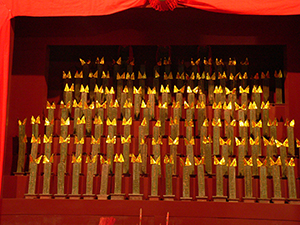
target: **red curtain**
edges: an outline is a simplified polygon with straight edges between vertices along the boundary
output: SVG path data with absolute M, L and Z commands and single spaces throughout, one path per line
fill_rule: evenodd
M 148 0 L 88 0 L 84 1 L 80 0 L 55 0 L 47 1 L 25 0 L 5 0 L 7 10 L 11 10 L 12 16 L 43 16 L 47 17 L 56 16 L 82 16 L 105 15 L 114 13 L 135 7 L 140 7 L 147 4 Z M 179 4 L 199 9 L 215 12 L 234 14 L 255 15 L 293 15 L 300 14 L 300 1 L 294 0 L 239 0 L 241 1 L 233 0 L 178 0 Z
M 137 7 L 141 7 L 147 4 L 147 0 L 65 0 L 35 1 L 37 0 L 2 0 L 0 3 L 0 190 L 1 192 L 2 171 L 4 150 L 6 122 L 7 92 L 9 72 L 10 37 L 10 19 L 17 16 L 49 17 L 60 16 L 96 16 L 112 14 L 118 12 L 131 8 Z M 242 0 L 240 1 L 234 0 L 178 0 L 178 3 L 187 6 L 214 12 L 236 14 L 259 15 L 293 15 L 300 14 L 300 2 L 296 0 Z
M 6 121 L 7 97 L 8 82 L 9 72 L 9 65 L 10 43 L 10 27 L 11 29 L 10 23 L 11 15 L 9 9 L 5 5 L 0 3 L 0 60 L 0 194 L 1 192 L 2 176 L 2 172 L 4 152 Z
M 131 8 L 140 7 L 146 4 L 147 0 L 84 0 L 55 0 L 47 1 L 25 0 L 5 0 L 8 2 L 7 4 L 12 11 L 12 16 L 36 16 L 41 17 L 64 16 L 95 16 L 112 14 L 118 12 Z
M 295 15 L 300 14 L 300 1 L 294 0 L 262 0 L 264 1 L 258 0 L 239 0 L 241 1 L 233 0 L 179 0 L 179 4 L 203 10 L 214 12 L 232 14 L 255 15 Z

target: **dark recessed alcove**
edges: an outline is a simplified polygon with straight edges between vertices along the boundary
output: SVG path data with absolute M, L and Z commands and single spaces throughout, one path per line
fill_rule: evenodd
M 205 46 L 193 45 L 173 45 L 169 47 L 172 64 L 171 70 L 175 75 L 178 70 L 178 65 L 183 59 L 185 67 L 185 72 L 189 74 L 191 58 L 195 60 L 200 59 L 199 72 L 203 73 L 203 61 L 204 57 L 208 58 L 212 56 L 213 62 L 216 58 L 224 60 L 224 70 L 226 72 L 229 58 L 235 58 L 237 62 L 237 72 L 241 71 L 241 62 L 248 58 L 250 63 L 248 69 L 248 76 L 252 77 L 257 73 L 265 73 L 269 71 L 272 77 L 275 71 L 284 70 L 286 65 L 284 63 L 286 47 L 283 45 L 209 45 Z M 80 63 L 79 58 L 86 60 L 91 59 L 90 69 L 94 74 L 96 70 L 95 60 L 98 56 L 100 58 L 105 57 L 105 70 L 112 74 L 113 66 L 113 60 L 117 60 L 121 56 L 119 46 L 115 45 L 73 46 L 71 46 L 48 46 L 49 50 L 49 61 L 48 86 L 48 97 L 52 98 L 60 94 L 63 89 L 62 74 L 63 71 L 70 71 L 73 76 L 76 71 L 81 71 L 82 67 Z M 153 76 L 153 69 L 159 57 L 157 52 L 158 46 L 154 45 L 132 45 L 133 56 L 135 61 L 134 70 L 137 75 L 141 65 L 146 65 L 147 77 Z M 274 85 L 271 81 L 271 90 L 274 91 Z

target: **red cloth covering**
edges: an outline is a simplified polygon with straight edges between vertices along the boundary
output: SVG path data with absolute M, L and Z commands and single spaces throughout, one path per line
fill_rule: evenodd
M 10 48 L 10 30 L 11 28 L 10 19 L 17 16 L 47 17 L 62 16 L 93 16 L 108 15 L 128 9 L 136 7 L 141 7 L 147 4 L 147 0 L 88 0 L 84 1 L 80 0 L 55 0 L 47 1 L 25 0 L 2 0 L 0 4 L 0 77 L 0 149 L 0 188 L 2 179 L 2 170 L 5 140 L 7 95 L 9 70 Z M 300 14 L 300 2 L 296 0 L 267 0 L 263 1 L 255 0 L 240 1 L 232 0 L 179 0 L 177 4 L 209 11 L 234 14 L 257 15 L 295 15 Z
M 7 99 L 8 82 L 9 68 L 10 41 L 10 30 L 11 26 L 10 22 L 11 16 L 10 12 L 5 6 L 5 5 L 0 3 L 0 60 L 0 115 L 0 191 L 1 193 L 2 176 L 2 172 L 4 152 L 5 137 L 6 121 Z
M 178 3 L 177 4 L 177 0 L 149 0 L 150 5 L 156 10 L 161 11 L 166 11 L 171 10 L 171 11 L 175 9 L 176 8 Z
M 255 15 L 295 15 L 300 13 L 300 2 L 293 0 L 267 0 L 263 1 L 255 0 L 244 0 L 240 1 L 230 0 L 179 0 L 178 3 L 187 6 L 203 10 L 214 12 L 232 14 Z
M 113 0 L 115 1 L 107 0 L 89 0 L 85 1 L 77 0 L 58 0 L 46 1 L 24 0 L 20 0 L 16 1 L 12 0 L 1 0 L 6 3 L 1 5 L 8 11 L 10 10 L 12 17 L 19 16 L 83 16 L 102 15 L 106 15 L 122 11 L 130 8 L 139 7 L 146 5 L 148 1 L 146 0 Z M 263 1 L 255 0 L 240 1 L 232 0 L 178 0 L 178 4 L 191 7 L 214 12 L 250 15 L 293 15 L 300 14 L 300 2 L 293 0 L 267 0 Z

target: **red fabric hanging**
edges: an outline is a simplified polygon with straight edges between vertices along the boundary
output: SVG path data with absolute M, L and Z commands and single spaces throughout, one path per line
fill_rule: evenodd
M 8 83 L 9 67 L 10 44 L 10 30 L 11 26 L 10 22 L 11 16 L 10 12 L 5 5 L 0 3 L 0 60 L 0 191 L 1 193 L 2 176 L 2 172 L 4 152 L 6 123 L 7 98 Z
M 107 15 L 126 10 L 132 8 L 139 7 L 143 6 L 147 4 L 147 0 L 88 0 L 84 1 L 80 0 L 56 0 L 46 1 L 24 0 L 6 0 L 8 8 L 12 10 L 12 16 L 39 16 L 43 17 L 62 16 L 88 16 Z
M 300 14 L 300 2 L 296 0 L 266 0 L 262 1 L 258 0 L 243 0 L 239 1 L 233 0 L 179 0 L 178 4 L 181 4 L 186 6 L 208 11 L 222 13 L 232 14 L 255 15 L 296 15 Z
M 11 10 L 12 17 L 19 16 L 43 16 L 47 17 L 56 16 L 83 16 L 102 15 L 106 15 L 122 11 L 131 8 L 145 6 L 148 2 L 147 0 L 89 0 L 85 1 L 79 0 L 58 0 L 46 1 L 24 0 L 2 0 L 7 10 Z M 244 0 L 240 1 L 232 0 L 178 0 L 178 4 L 203 10 L 222 13 L 252 15 L 296 15 L 300 14 L 300 2 L 296 0 L 267 0 L 263 1 L 257 0 Z M 171 0 L 168 2 L 177 2 L 177 0 Z M 175 7 L 170 5 L 169 5 L 169 7 Z M 150 0 L 150 2 L 155 0 Z
M 177 4 L 177 0 L 149 0 L 150 5 L 156 10 L 161 11 L 167 11 L 171 10 L 171 11 L 175 9 L 176 8 L 178 3 Z

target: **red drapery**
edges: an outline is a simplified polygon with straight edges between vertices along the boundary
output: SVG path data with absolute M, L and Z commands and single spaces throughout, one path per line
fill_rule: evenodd
M 84 1 L 80 0 L 57 0 L 47 1 L 25 0 L 2 0 L 0 3 L 0 190 L 1 192 L 2 171 L 4 151 L 6 123 L 7 93 L 9 70 L 10 40 L 10 19 L 17 16 L 51 17 L 60 16 L 96 16 L 112 14 L 118 12 L 131 8 L 137 7 L 141 7 L 147 4 L 147 0 L 88 0 Z M 300 14 L 300 2 L 296 0 L 246 0 L 239 1 L 233 0 L 178 0 L 179 4 L 200 9 L 214 12 L 234 14 L 255 15 L 296 15 Z
M 238 1 L 234 0 L 179 0 L 179 4 L 203 10 L 214 12 L 232 14 L 255 15 L 295 15 L 300 13 L 300 2 L 296 0 L 266 0 L 262 1 L 258 0 L 242 0 Z
M 140 7 L 146 5 L 148 1 L 146 0 L 88 0 L 84 1 L 80 0 L 58 0 L 46 1 L 24 0 L 20 0 L 16 1 L 12 0 L 4 0 L 7 10 L 11 10 L 12 16 L 45 16 L 49 17 L 54 16 L 78 16 L 107 15 L 135 7 Z M 296 15 L 300 13 L 300 2 L 296 0 L 267 0 L 263 1 L 259 0 L 243 0 L 239 1 L 233 0 L 178 0 L 178 4 L 199 9 L 215 12 L 235 14 L 254 15 Z

